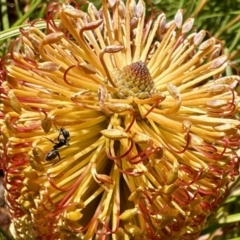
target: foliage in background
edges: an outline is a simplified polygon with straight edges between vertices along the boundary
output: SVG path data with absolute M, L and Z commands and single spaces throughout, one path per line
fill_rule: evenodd
M 222 41 L 226 48 L 226 52 L 230 53 L 235 63 L 240 67 L 240 58 L 239 60 L 240 52 L 240 0 L 226 0 L 222 1 L 212 0 L 183 0 L 179 1 L 175 0 L 153 0 L 153 5 L 157 8 L 163 10 L 166 14 L 171 19 L 179 8 L 184 9 L 185 13 L 185 19 L 191 16 L 195 17 L 195 25 L 197 29 L 205 29 L 209 31 L 214 37 L 218 38 Z
M 215 37 L 219 38 L 225 46 L 225 51 L 231 55 L 233 64 L 240 68 L 240 0 L 226 0 L 222 1 L 214 0 L 152 0 L 152 5 L 156 12 L 161 10 L 166 13 L 168 20 L 173 18 L 178 9 L 180 8 L 184 9 L 186 19 L 191 16 L 195 17 L 195 25 L 197 29 L 206 29 Z M 9 1 L 5 0 L 1 0 L 0 7 L 0 57 L 6 53 L 12 40 L 18 36 L 18 27 L 26 27 L 26 21 L 40 18 L 44 18 L 46 8 L 49 1 L 43 0 L 13 0 Z M 239 228 L 240 230 L 240 182 L 237 178 L 235 182 L 230 188 L 230 190 L 224 203 L 220 206 L 215 215 L 210 218 L 204 231 L 203 230 L 201 239 L 216 240 L 228 239 L 229 240 L 240 239 Z M 45 28 L 44 22 L 39 22 L 39 28 Z M 95 5 L 100 5 L 100 1 L 94 0 Z M 149 15 L 151 10 L 150 4 L 148 3 Z M 58 2 L 65 2 L 67 1 L 61 0 Z

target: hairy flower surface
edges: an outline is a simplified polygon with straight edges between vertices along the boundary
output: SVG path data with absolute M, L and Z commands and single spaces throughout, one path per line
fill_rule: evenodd
M 5 187 L 7 191 L 7 198 L 17 239 L 193 239 L 197 237 L 204 226 L 206 220 L 224 196 L 229 184 L 238 173 L 239 157 L 236 152 L 239 146 L 240 132 L 240 122 L 237 116 L 239 105 L 239 96 L 235 89 L 240 79 L 237 75 L 225 75 L 226 69 L 230 72 L 229 57 L 223 53 L 223 47 L 220 41 L 210 36 L 205 30 L 197 31 L 193 28 L 194 19 L 190 18 L 184 21 L 182 9 L 177 12 L 173 21 L 167 22 L 164 13 L 152 13 L 150 17 L 145 17 L 145 2 L 130 0 L 125 3 L 119 0 L 103 0 L 101 9 L 97 9 L 92 3 L 88 3 L 86 12 L 81 11 L 81 6 L 63 5 L 59 3 L 50 3 L 47 12 L 45 33 L 34 26 L 36 21 L 29 24 L 29 28 L 20 30 L 21 36 L 13 42 L 9 54 L 1 59 L 1 149 L 2 167 L 5 172 Z

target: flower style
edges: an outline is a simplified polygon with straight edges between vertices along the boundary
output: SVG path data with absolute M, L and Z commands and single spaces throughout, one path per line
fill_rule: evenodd
M 46 21 L 46 34 L 35 26 L 37 21 L 30 23 L 28 29 L 20 29 L 21 36 L 14 41 L 8 54 L 1 61 L 1 163 L 5 173 L 5 185 L 9 207 L 17 239 L 195 239 L 203 228 L 206 219 L 221 201 L 230 183 L 238 173 L 239 157 L 236 152 L 239 146 L 240 132 L 240 122 L 237 116 L 239 105 L 239 96 L 235 89 L 240 79 L 238 75 L 225 75 L 226 69 L 231 72 L 229 56 L 224 55 L 222 43 L 203 30 L 197 31 L 193 28 L 194 18 L 183 21 L 183 10 L 178 10 L 173 21 L 167 22 L 165 14 L 152 12 L 150 17 L 145 17 L 145 2 L 130 0 L 125 3 L 120 0 L 103 0 L 101 9 L 97 10 L 93 3 L 88 3 L 87 12 L 82 12 L 81 6 L 52 3 L 48 7 Z

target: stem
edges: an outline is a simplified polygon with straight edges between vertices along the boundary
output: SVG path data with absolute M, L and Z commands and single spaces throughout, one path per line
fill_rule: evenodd
M 16 27 L 21 24 L 26 20 L 28 19 L 28 18 L 36 9 L 42 2 L 42 0 L 37 0 L 24 15 L 13 24 L 12 27 Z
M 0 239 L 2 239 L 2 236 L 5 237 L 6 240 L 14 240 L 14 238 L 8 234 L 7 233 L 7 232 L 0 227 Z

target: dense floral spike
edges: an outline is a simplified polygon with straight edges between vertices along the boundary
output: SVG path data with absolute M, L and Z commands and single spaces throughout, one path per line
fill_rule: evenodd
M 5 185 L 9 207 L 17 239 L 194 239 L 198 236 L 207 218 L 222 199 L 230 181 L 238 174 L 239 158 L 236 151 L 239 147 L 240 131 L 240 122 L 236 115 L 239 110 L 239 94 L 234 90 L 240 79 L 237 75 L 226 76 L 225 71 L 229 64 L 229 57 L 224 55 L 222 45 L 219 40 L 208 36 L 204 30 L 198 32 L 193 29 L 193 18 L 183 21 L 183 11 L 179 9 L 173 21 L 167 22 L 164 14 L 156 15 L 152 13 L 149 19 L 145 18 L 145 1 L 128 0 L 125 4 L 122 0 L 111 1 L 103 0 L 101 9 L 97 9 L 92 3 L 88 3 L 87 12 L 83 12 L 78 6 L 51 3 L 48 8 L 46 20 L 46 33 L 34 27 L 34 22 L 26 29 L 20 29 L 21 36 L 13 42 L 9 54 L 1 59 L 1 121 L 1 166 L 5 171 Z
M 128 98 L 131 96 L 143 99 L 150 97 L 155 91 L 154 85 L 154 81 L 152 79 L 146 64 L 140 61 L 140 62 L 133 63 L 127 66 L 126 66 L 120 71 L 117 74 L 116 84 L 117 84 L 119 90 L 118 95 L 119 98 Z

